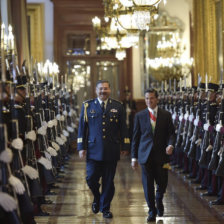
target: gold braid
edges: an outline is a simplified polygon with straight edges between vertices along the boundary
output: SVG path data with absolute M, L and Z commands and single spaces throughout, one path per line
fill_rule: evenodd
M 88 122 L 87 110 L 88 104 L 89 103 L 85 103 L 84 106 L 84 122 Z

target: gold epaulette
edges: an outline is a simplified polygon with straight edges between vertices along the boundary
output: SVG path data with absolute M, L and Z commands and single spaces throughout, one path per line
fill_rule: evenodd
M 122 102 L 118 100 L 111 98 L 108 99 L 111 104 L 110 100 L 111 101 L 114 101 L 118 103 L 122 104 Z
M 87 110 L 88 104 L 89 106 L 88 102 L 85 102 L 84 105 L 84 122 L 88 122 Z
M 94 99 L 89 99 L 91 100 L 87 100 L 83 102 L 83 104 L 87 103 L 93 100 Z

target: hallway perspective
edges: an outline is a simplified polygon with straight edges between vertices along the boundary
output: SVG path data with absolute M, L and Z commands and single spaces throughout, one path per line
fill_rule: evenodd
M 51 213 L 50 216 L 42 217 L 35 217 L 36 222 L 39 224 L 47 223 L 52 224 L 60 223 L 61 224 L 101 224 L 105 223 L 118 224 L 137 224 L 146 223 L 148 209 L 145 200 L 141 180 L 141 172 L 140 168 L 136 171 L 132 171 L 130 164 L 130 158 L 123 158 L 119 161 L 115 178 L 115 195 L 112 204 L 111 210 L 114 216 L 111 220 L 102 218 L 102 213 L 93 214 L 91 208 L 92 201 L 93 199 L 85 181 L 85 161 L 79 159 L 77 155 L 72 155 L 67 165 L 64 176 L 60 178 L 59 182 L 56 184 L 60 187 L 54 190 L 58 195 L 47 196 L 47 199 L 53 200 L 53 204 L 47 205 L 42 205 L 42 208 Z M 168 188 L 164 198 L 164 202 L 165 212 L 163 217 L 157 217 L 155 223 L 174 224 L 185 224 L 201 223 L 212 224 L 223 223 L 220 216 L 215 213 L 214 210 L 205 205 L 181 179 L 175 172 L 170 171 Z

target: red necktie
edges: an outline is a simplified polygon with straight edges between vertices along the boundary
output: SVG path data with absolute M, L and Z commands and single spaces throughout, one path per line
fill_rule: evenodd
M 154 133 L 156 124 L 156 117 L 149 111 L 150 118 L 151 120 L 151 124 L 153 133 Z
M 155 122 L 156 122 L 156 118 L 149 110 L 150 118 Z

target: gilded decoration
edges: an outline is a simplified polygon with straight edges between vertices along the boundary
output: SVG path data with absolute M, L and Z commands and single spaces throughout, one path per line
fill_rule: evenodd
M 194 20 L 194 56 L 195 60 L 194 75 L 193 83 L 196 84 L 197 82 L 197 74 L 201 74 L 199 75 L 202 76 L 202 81 L 205 82 L 205 76 L 207 73 L 209 82 L 218 83 L 219 81 L 219 73 L 218 58 L 218 54 L 217 49 L 219 45 L 217 41 L 217 15 L 216 7 L 217 1 L 215 0 L 194 0 L 194 8 L 193 13 L 194 17 L 193 22 Z M 222 3 L 223 5 L 223 0 Z
M 44 61 L 44 30 L 43 15 L 44 9 L 43 4 L 27 4 L 28 25 L 29 35 L 29 42 L 31 54 L 34 59 L 35 60 L 40 61 Z

